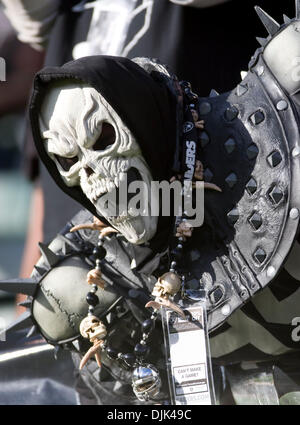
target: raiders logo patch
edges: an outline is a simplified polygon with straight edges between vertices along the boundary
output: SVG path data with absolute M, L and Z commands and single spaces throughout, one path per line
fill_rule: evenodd
M 193 131 L 194 125 L 192 122 L 186 122 L 183 127 L 183 131 L 185 134 L 191 131 L 192 129 Z

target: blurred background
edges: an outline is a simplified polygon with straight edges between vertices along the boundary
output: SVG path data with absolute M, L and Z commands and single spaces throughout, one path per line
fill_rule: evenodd
M 42 55 L 26 45 L 18 41 L 14 31 L 6 17 L 0 9 L 0 57 L 5 58 L 6 68 L 6 81 L 0 81 L 0 279 L 15 278 L 21 274 L 23 253 L 29 217 L 30 203 L 34 185 L 26 177 L 22 169 L 22 149 L 26 132 L 26 121 L 25 114 L 27 100 L 33 75 L 42 62 Z M 0 328 L 12 321 L 16 315 L 15 302 L 15 297 L 0 290 Z

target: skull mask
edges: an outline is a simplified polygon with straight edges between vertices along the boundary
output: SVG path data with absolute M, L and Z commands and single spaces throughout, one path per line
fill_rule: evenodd
M 141 179 L 150 194 L 151 173 L 143 157 L 139 146 L 134 136 L 114 110 L 97 90 L 87 85 L 67 81 L 63 83 L 57 83 L 50 88 L 45 97 L 40 112 L 40 128 L 48 155 L 54 161 L 64 183 L 69 187 L 80 186 L 82 191 L 95 207 L 99 216 L 104 218 L 130 242 L 136 244 L 141 244 L 146 242 L 154 236 L 157 226 L 157 218 L 145 215 L 136 215 L 134 211 L 125 209 L 120 212 L 117 208 L 117 198 L 109 197 L 104 207 L 103 196 L 112 193 L 118 194 L 118 189 L 124 176 L 134 175 L 136 180 Z M 147 199 L 148 211 L 150 211 L 149 199 Z

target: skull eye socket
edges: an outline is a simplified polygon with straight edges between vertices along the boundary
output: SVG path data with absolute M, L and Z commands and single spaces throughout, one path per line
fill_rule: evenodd
M 65 171 L 69 171 L 72 166 L 78 162 L 78 157 L 76 156 L 72 158 L 68 158 L 62 157 L 58 155 L 55 155 L 55 157 L 63 169 Z
M 97 139 L 93 146 L 93 150 L 95 151 L 102 150 L 106 149 L 107 147 L 114 144 L 115 142 L 116 137 L 114 127 L 110 124 L 106 122 L 102 122 L 102 129 L 100 137 Z

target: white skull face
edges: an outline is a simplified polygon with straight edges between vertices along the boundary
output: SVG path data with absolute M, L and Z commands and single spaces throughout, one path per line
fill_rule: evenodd
M 42 136 L 45 141 L 46 151 L 55 164 L 65 184 L 70 187 L 80 186 L 83 192 L 96 208 L 98 215 L 103 217 L 132 243 L 139 244 L 146 242 L 155 235 L 157 224 L 157 218 L 149 215 L 136 215 L 136 212 L 126 208 L 121 211 L 115 208 L 119 197 L 110 197 L 104 204 L 103 195 L 114 193 L 118 195 L 122 179 L 126 176 L 129 183 L 134 175 L 146 185 L 149 193 L 152 178 L 151 173 L 142 155 L 138 144 L 131 132 L 113 109 L 97 91 L 88 85 L 64 81 L 52 87 L 46 95 L 40 111 L 40 127 Z M 144 201 L 149 204 L 147 211 L 151 211 L 150 198 Z

